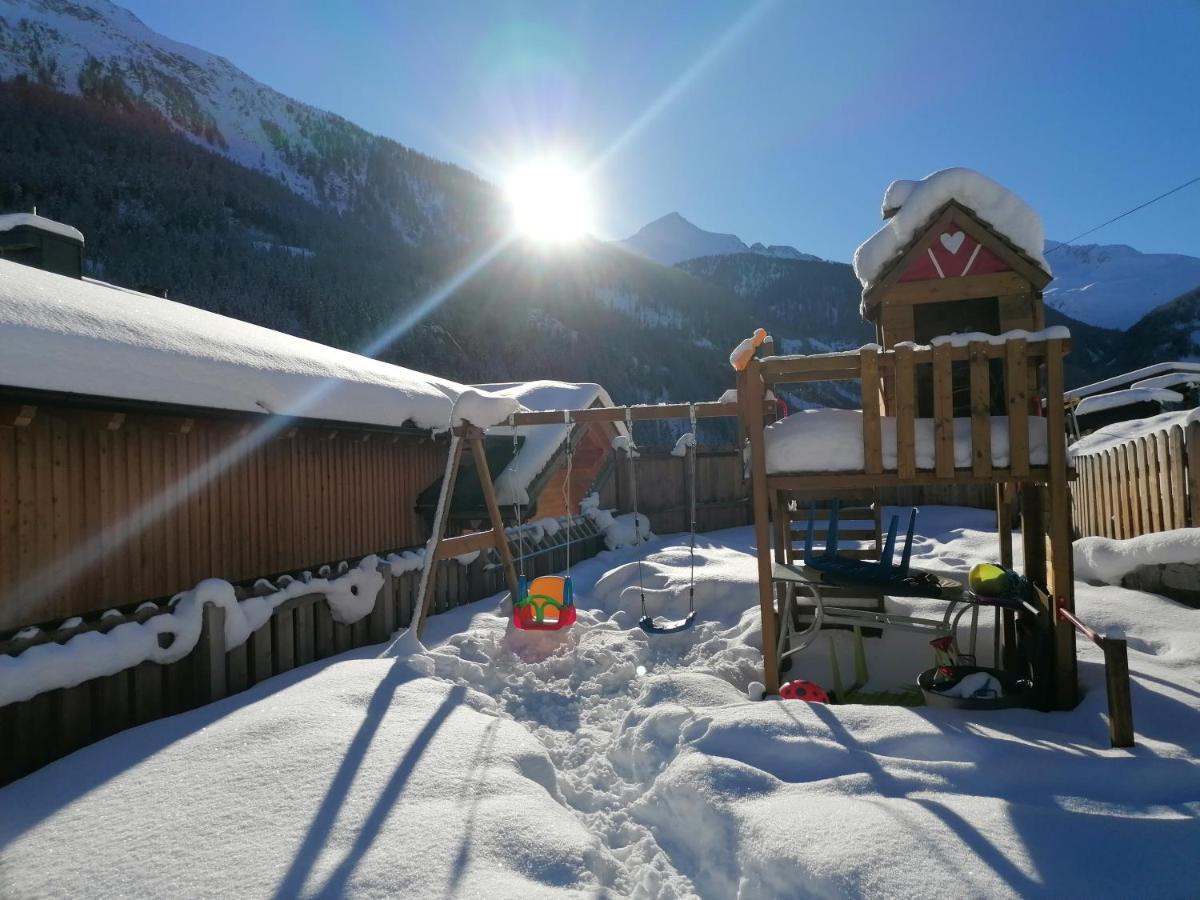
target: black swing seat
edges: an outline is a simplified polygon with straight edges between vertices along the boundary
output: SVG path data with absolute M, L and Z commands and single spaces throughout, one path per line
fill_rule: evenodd
M 681 632 L 692 627 L 696 615 L 695 610 L 691 610 L 683 619 L 677 620 L 656 621 L 651 615 L 645 615 L 640 618 L 638 624 L 646 633 L 665 635 Z

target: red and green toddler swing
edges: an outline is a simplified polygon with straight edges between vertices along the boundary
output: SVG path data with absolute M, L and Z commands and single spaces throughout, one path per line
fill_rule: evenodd
M 524 561 L 525 538 L 522 530 L 520 505 L 514 485 L 513 504 L 519 547 L 518 594 L 513 599 L 512 619 L 514 627 L 520 630 L 559 630 L 570 627 L 576 620 L 577 611 L 573 601 L 573 592 L 570 571 L 570 546 L 572 541 L 571 490 L 572 443 L 568 432 L 566 474 L 564 489 L 567 512 L 566 575 L 539 575 L 530 582 L 526 576 Z M 514 459 L 517 447 L 517 431 L 514 423 L 513 430 Z

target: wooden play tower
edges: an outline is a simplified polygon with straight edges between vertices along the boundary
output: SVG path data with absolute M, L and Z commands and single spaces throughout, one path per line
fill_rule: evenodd
M 997 561 L 1011 567 L 1013 505 L 1019 501 L 1025 574 L 1050 597 L 1040 621 L 1047 705 L 1066 709 L 1076 702 L 1076 658 L 1072 626 L 1060 622 L 1059 609 L 1073 610 L 1068 470 L 1063 413 L 1063 358 L 1071 346 L 1064 329 L 1044 330 L 1042 290 L 1051 278 L 1046 269 L 962 202 L 951 198 L 934 211 L 863 291 L 862 314 L 876 325 L 879 344 L 847 352 L 803 356 L 745 355 L 736 362 L 740 416 L 749 444 L 749 468 L 756 533 L 765 676 L 768 691 L 778 690 L 777 613 L 773 565 L 788 558 L 796 537 L 790 512 L 813 496 L 857 495 L 896 485 L 994 484 L 1000 539 Z M 831 438 L 831 422 L 844 429 L 849 411 L 803 411 L 768 427 L 763 412 L 766 393 L 786 385 L 835 380 L 858 381 L 861 394 L 861 455 L 808 453 L 815 462 L 790 469 L 797 446 L 818 448 Z M 1003 626 L 1003 654 L 1012 655 L 1018 636 L 1009 618 Z

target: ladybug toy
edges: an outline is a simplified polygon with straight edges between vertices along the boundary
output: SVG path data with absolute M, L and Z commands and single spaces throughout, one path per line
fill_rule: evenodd
M 793 700 L 801 700 L 813 703 L 829 703 L 828 695 L 823 688 L 814 682 L 803 680 L 793 680 L 782 685 L 779 690 L 780 699 Z

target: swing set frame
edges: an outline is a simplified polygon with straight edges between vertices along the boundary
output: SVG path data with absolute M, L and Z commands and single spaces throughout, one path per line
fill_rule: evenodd
M 520 596 L 519 580 L 507 536 L 494 482 L 488 465 L 484 448 L 485 429 L 468 422 L 451 429 L 451 443 L 430 537 L 427 544 L 412 626 L 418 638 L 422 637 L 432 602 L 434 568 L 438 561 L 472 552 L 494 550 L 498 556 L 511 599 Z M 692 404 L 676 404 L 590 407 L 586 409 L 520 412 L 509 417 L 501 427 L 558 424 L 573 426 L 595 423 L 626 423 L 683 419 L 738 418 L 742 410 L 738 402 L 709 401 Z M 445 536 L 462 456 L 469 449 L 475 464 L 489 520 L 490 529 L 457 536 Z M 762 415 L 774 415 L 774 402 L 766 401 L 763 406 Z

